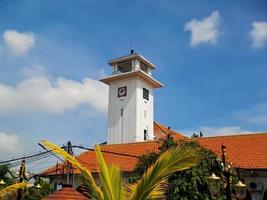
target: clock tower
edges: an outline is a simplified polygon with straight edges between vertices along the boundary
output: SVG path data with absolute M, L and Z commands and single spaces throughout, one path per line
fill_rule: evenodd
M 108 63 L 112 68 L 112 75 L 100 80 L 109 86 L 108 120 L 108 133 L 107 144 L 114 144 L 148 141 L 154 139 L 154 129 L 153 125 L 154 121 L 153 110 L 153 89 L 163 87 L 161 83 L 152 77 L 152 72 L 155 68 L 155 65 L 141 55 L 132 51 L 131 54 L 108 61 Z

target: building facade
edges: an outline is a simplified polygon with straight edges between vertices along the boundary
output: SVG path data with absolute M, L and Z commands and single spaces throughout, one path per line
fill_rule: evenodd
M 208 137 L 203 137 L 192 139 L 184 136 L 158 123 L 154 122 L 154 99 L 153 90 L 164 86 L 161 83 L 152 77 L 152 73 L 156 66 L 139 54 L 131 52 L 131 54 L 111 60 L 107 63 L 112 67 L 112 75 L 99 80 L 109 85 L 109 106 L 108 110 L 107 143 L 100 146 L 105 160 L 107 164 L 115 164 L 121 169 L 123 178 L 125 181 L 129 175 L 133 173 L 139 157 L 144 154 L 159 151 L 160 140 L 169 134 L 176 140 L 194 140 L 207 149 L 217 154 L 221 158 L 221 145 L 225 143 L 227 150 L 228 160 L 234 168 L 239 169 L 240 174 L 247 186 L 249 196 L 254 200 L 267 200 L 267 133 L 249 134 Z M 52 182 L 56 184 L 63 183 L 66 177 L 67 167 L 63 163 L 42 172 L 42 176 L 50 177 Z M 78 156 L 78 160 L 82 162 L 93 174 L 97 179 L 98 167 L 96 156 L 94 151 L 87 151 Z M 72 182 L 73 186 L 78 187 L 80 183 L 79 171 L 73 168 L 73 175 Z
M 112 68 L 112 75 L 99 80 L 110 86 L 109 87 L 108 119 L 107 132 L 108 135 L 107 140 L 107 144 L 115 144 L 137 142 L 152 140 L 155 138 L 153 126 L 154 118 L 154 100 L 153 89 L 163 87 L 161 83 L 152 77 L 152 72 L 155 68 L 155 65 L 139 54 L 131 52 L 131 54 L 108 61 L 108 63 Z

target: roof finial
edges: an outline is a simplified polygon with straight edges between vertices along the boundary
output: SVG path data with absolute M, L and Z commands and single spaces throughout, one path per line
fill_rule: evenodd
M 132 38 L 131 41 L 131 52 L 130 50 L 131 54 L 134 54 L 134 51 L 132 47 Z

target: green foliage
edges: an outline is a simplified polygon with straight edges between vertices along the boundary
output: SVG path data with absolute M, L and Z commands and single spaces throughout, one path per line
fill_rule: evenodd
M 175 173 L 170 176 L 168 181 L 169 185 L 167 193 L 167 200 L 202 200 L 211 199 L 207 183 L 207 178 L 213 172 L 219 176 L 221 175 L 222 169 L 219 161 L 217 156 L 213 153 L 206 149 L 201 147 L 198 143 L 194 142 L 185 142 L 185 141 L 181 144 L 186 147 L 200 148 L 200 155 L 203 159 L 198 165 L 189 169 Z M 177 144 L 169 134 L 168 136 L 163 142 L 159 153 L 152 153 L 144 155 L 140 158 L 136 166 L 135 170 L 139 175 L 134 179 L 132 176 L 131 180 L 135 180 L 142 175 L 155 161 L 161 153 L 174 146 L 177 146 Z M 235 180 L 236 174 L 231 170 L 231 174 Z M 217 199 L 225 199 L 225 195 L 223 194 Z
M 41 179 L 34 183 L 35 187 L 38 183 L 41 185 L 41 188 L 31 187 L 27 187 L 24 189 L 23 190 L 23 200 L 40 200 L 42 199 L 50 193 L 52 192 L 52 190 L 51 186 L 48 181 Z M 0 165 L 0 180 L 3 179 L 6 183 L 4 186 L 4 188 L 9 188 L 6 186 L 10 186 L 10 188 L 15 188 L 13 187 L 11 187 L 13 183 L 16 187 L 16 184 L 14 184 L 17 181 L 9 175 L 9 167 L 6 165 Z M 14 199 L 16 197 L 11 197 L 11 199 Z M 22 185 L 24 184 L 26 183 L 22 183 Z
M 95 181 L 90 170 L 86 168 L 77 160 L 69 154 L 56 145 L 48 141 L 43 141 L 42 144 L 65 159 L 78 169 L 79 169 L 83 178 L 82 180 L 81 191 L 88 197 L 93 197 L 93 199 L 106 200 L 122 200 L 126 199 L 133 200 L 142 200 L 165 199 L 165 194 L 168 178 L 172 174 L 176 172 L 185 170 L 197 165 L 200 162 L 199 149 L 194 147 L 177 146 L 169 149 L 161 154 L 156 161 L 155 164 L 148 168 L 146 172 L 142 176 L 136 183 L 126 185 L 122 184 L 120 171 L 118 167 L 111 165 L 107 166 L 99 146 L 96 144 L 96 155 L 99 167 L 98 179 L 99 185 Z
M 34 186 L 32 187 L 28 187 L 25 192 L 23 196 L 23 200 L 40 200 L 47 196 L 52 192 L 52 188 L 49 182 L 45 180 L 41 179 L 39 181 L 35 181 Z M 39 183 L 41 187 L 42 188 L 37 188 L 36 185 Z
M 0 180 L 1 180 L 3 179 L 6 183 L 7 186 L 12 184 L 15 183 L 14 179 L 10 176 L 8 174 L 9 169 L 8 165 L 0 165 Z
M 176 146 L 178 147 L 173 147 L 161 153 L 155 163 L 150 167 L 148 169 L 142 176 L 140 180 L 135 184 L 129 187 L 132 192 L 131 198 L 129 199 L 135 200 L 139 200 L 166 199 L 166 189 L 168 185 L 168 177 L 172 174 L 176 172 L 185 170 L 197 165 L 200 161 L 202 159 L 198 148 L 180 145 Z
M 155 163 L 159 156 L 159 154 L 154 152 L 151 153 L 142 155 L 139 159 L 139 161 L 136 166 L 135 169 L 135 170 L 139 175 L 143 174 L 146 170 L 147 172 L 148 167 L 149 167 L 153 164 Z
M 177 142 L 175 142 L 173 138 L 169 133 L 164 141 L 163 139 L 163 142 L 160 148 L 161 152 L 163 152 L 167 150 L 172 147 L 177 146 Z
M 217 156 L 212 153 L 208 150 L 202 148 L 201 154 L 204 159 L 199 165 L 192 168 L 188 170 L 182 171 L 184 172 L 175 173 L 169 178 L 169 182 L 168 199 L 173 200 L 179 200 L 177 199 L 186 200 L 200 200 L 211 199 L 206 179 L 210 175 L 212 171 L 216 173 L 221 170 L 220 167 L 216 161 Z M 200 148 L 198 144 L 193 142 L 189 142 L 184 145 L 193 146 L 197 146 Z

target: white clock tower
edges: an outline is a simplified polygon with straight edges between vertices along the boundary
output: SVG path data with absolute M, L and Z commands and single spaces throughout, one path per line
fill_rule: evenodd
M 108 61 L 108 64 L 112 67 L 113 71 L 112 75 L 100 80 L 109 86 L 108 122 L 108 133 L 107 144 L 113 144 L 126 143 L 147 141 L 154 139 L 154 129 L 153 125 L 154 121 L 153 110 L 153 89 L 163 87 L 161 83 L 152 77 L 152 71 L 156 68 L 153 64 L 141 55 L 132 51 L 131 54 Z

